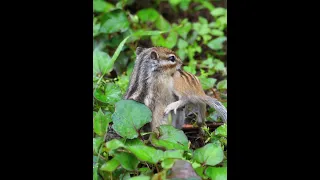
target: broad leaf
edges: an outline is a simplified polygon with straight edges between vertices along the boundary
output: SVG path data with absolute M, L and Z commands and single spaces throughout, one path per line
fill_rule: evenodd
M 213 180 L 227 180 L 227 168 L 225 167 L 209 167 L 205 170 L 205 174 Z
M 181 150 L 188 150 L 188 140 L 186 136 L 182 130 L 175 129 L 173 126 L 169 125 L 161 125 L 159 129 L 160 133 L 160 137 L 158 139 L 153 133 L 151 136 L 151 142 L 154 146 L 158 147 L 162 147 L 168 149 L 168 150 L 172 149 Z
M 115 170 L 120 164 L 114 157 L 113 159 L 112 159 L 108 161 L 104 164 L 101 166 L 100 170 L 102 171 L 106 171 L 111 172 Z
M 116 9 L 105 14 L 102 18 L 102 24 L 100 30 L 100 32 L 109 34 L 110 33 L 119 32 L 119 31 L 123 32 L 127 30 L 129 27 L 129 22 L 125 13 L 125 12 L 119 9 Z
M 115 104 L 115 111 L 113 115 L 112 114 L 113 125 L 113 129 L 121 136 L 125 138 L 132 139 L 138 137 L 138 132 L 141 127 L 147 123 L 151 122 L 152 118 L 152 114 L 150 109 L 148 107 L 141 103 L 131 100 L 121 100 Z
M 106 147 L 108 150 L 112 150 L 117 149 L 121 147 L 125 147 L 125 146 L 120 140 L 116 139 L 112 139 L 111 141 L 106 142 Z
M 155 9 L 151 8 L 148 8 L 140 10 L 137 12 L 137 15 L 142 22 L 148 22 L 146 21 L 154 22 L 159 16 L 159 14 Z
M 224 35 L 223 37 L 219 37 L 210 41 L 211 42 L 208 42 L 207 46 L 212 49 L 215 50 L 219 50 L 223 48 L 223 44 L 227 39 Z
M 194 160 L 201 164 L 209 165 L 213 166 L 219 163 L 223 160 L 224 156 L 222 148 L 217 144 L 209 143 L 203 147 L 195 150 L 194 153 Z
M 97 74 L 103 75 L 112 71 L 113 67 L 113 63 L 110 58 L 110 57 L 107 53 L 100 50 L 100 48 L 95 48 L 95 50 L 93 52 L 93 75 L 95 76 L 99 75 Z
M 155 22 L 155 25 L 157 29 L 166 31 L 170 29 L 171 27 L 170 23 L 162 16 L 160 15 Z
M 169 169 L 174 165 L 175 159 L 165 159 L 161 162 L 161 166 L 165 169 Z
M 133 177 L 128 180 L 148 180 L 152 179 L 148 176 L 142 175 L 134 177 Z
M 144 161 L 155 164 L 161 159 L 163 158 L 163 151 L 155 149 L 155 148 L 144 145 L 136 145 L 134 146 L 128 146 L 127 149 L 133 153 L 139 160 Z
M 104 88 L 104 90 L 97 88 L 94 92 L 94 97 L 98 100 L 105 103 L 113 105 L 117 102 L 122 99 L 122 95 L 121 90 L 115 83 L 107 83 Z
M 216 17 L 221 16 L 226 14 L 226 9 L 224 8 L 219 7 L 214 9 L 210 12 L 212 16 Z
M 99 151 L 100 147 L 103 142 L 103 137 L 96 137 L 94 138 L 93 139 L 93 148 L 95 153 L 99 153 Z
M 108 114 L 105 115 L 100 108 L 94 119 L 94 132 L 100 136 L 102 136 L 106 133 L 108 125 L 111 121 L 110 115 Z
M 217 84 L 217 88 L 220 90 L 224 90 L 227 89 L 227 80 L 223 80 L 221 81 Z
M 225 137 L 227 136 L 227 126 L 228 125 L 224 124 L 220 126 L 215 130 L 215 135 L 217 135 Z
M 121 166 L 125 169 L 131 171 L 136 170 L 139 163 L 138 159 L 132 154 L 125 152 L 120 152 L 122 153 L 117 153 L 114 158 L 119 162 L 120 162 Z
M 203 89 L 206 90 L 212 88 L 217 80 L 218 79 L 213 78 L 201 77 L 202 76 L 198 77 L 201 83 Z
M 196 168 L 195 167 L 195 172 L 201 177 L 205 179 L 208 177 L 204 174 L 204 171 L 206 167 L 201 166 Z
M 183 155 L 184 151 L 182 150 L 168 150 L 164 152 L 164 156 L 163 157 L 164 159 L 169 158 L 183 159 Z
M 143 141 L 140 139 L 137 138 L 133 139 L 126 139 L 125 144 L 127 146 L 142 145 L 144 145 Z

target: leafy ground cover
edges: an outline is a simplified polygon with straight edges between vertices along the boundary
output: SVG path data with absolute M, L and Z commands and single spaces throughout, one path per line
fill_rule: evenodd
M 161 126 L 159 135 L 152 133 L 142 133 L 141 128 L 151 120 L 152 113 L 145 105 L 122 98 L 126 90 L 133 67 L 135 58 L 135 50 L 137 46 L 149 47 L 154 46 L 162 46 L 175 50 L 183 61 L 185 70 L 198 76 L 207 94 L 217 98 L 227 107 L 227 77 L 226 64 L 227 18 L 227 12 L 224 1 L 186 0 L 153 1 L 139 0 L 105 1 L 101 0 L 94 0 L 93 23 L 93 140 L 93 179 L 175 179 L 179 178 L 190 179 L 226 179 L 227 165 L 227 125 L 223 125 L 212 108 L 207 108 L 207 126 L 201 128 L 204 133 L 200 136 L 194 121 L 194 114 L 190 114 L 187 118 L 188 123 L 182 131 L 168 125 Z

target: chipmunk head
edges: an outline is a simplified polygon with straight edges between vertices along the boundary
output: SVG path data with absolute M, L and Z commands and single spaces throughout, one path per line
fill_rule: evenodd
M 151 70 L 171 75 L 177 70 L 181 68 L 182 62 L 180 58 L 176 55 L 176 53 L 169 49 L 162 47 L 157 47 L 147 48 L 137 47 L 136 51 L 137 57 L 137 59 L 139 59 L 144 62 L 139 63 L 141 64 L 139 65 L 148 65 Z

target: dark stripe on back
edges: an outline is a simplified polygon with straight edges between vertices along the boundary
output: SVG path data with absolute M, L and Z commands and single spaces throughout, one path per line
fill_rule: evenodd
M 194 75 L 187 72 L 185 72 L 190 78 L 192 83 L 190 84 L 195 87 L 196 87 L 197 83 L 197 82 L 194 76 L 192 76 Z
M 148 93 L 149 87 L 147 83 L 147 80 L 149 79 L 144 79 L 140 82 L 142 82 L 142 84 L 140 84 L 141 90 L 139 95 L 137 96 L 136 101 L 143 103 L 144 103 L 144 100 Z M 140 80 L 140 78 L 144 78 L 146 76 L 138 76 L 139 79 L 136 82 L 136 84 L 139 84 Z M 148 73 L 144 71 L 142 72 L 140 69 L 139 67 L 139 75 L 141 73 L 143 73 L 145 75 Z M 144 59 L 147 54 L 146 52 L 143 57 L 143 61 L 144 61 Z M 141 64 L 140 62 L 139 66 L 140 67 L 143 62 L 141 61 Z
M 143 103 L 144 103 L 144 100 L 148 93 L 149 87 L 147 83 L 147 80 L 149 79 L 145 79 L 141 82 L 143 83 L 139 86 L 141 86 L 141 90 L 139 95 L 137 96 L 136 101 Z M 142 72 L 140 73 L 144 73 L 146 72 Z
M 185 72 L 179 69 L 178 71 L 179 71 L 182 78 L 185 79 L 186 82 L 189 83 L 190 83 L 189 80 L 186 75 Z
M 143 53 L 145 54 L 142 54 L 141 61 L 140 61 L 138 65 L 137 63 L 137 70 L 134 69 L 133 72 L 134 70 L 137 74 L 136 73 L 136 77 L 134 81 L 131 77 L 129 86 L 133 83 L 133 85 L 131 89 L 128 89 L 128 92 L 126 97 L 129 98 L 135 93 L 138 88 L 138 83 L 139 85 L 138 81 L 140 76 L 140 72 L 141 64 L 144 60 L 145 57 L 147 53 Z M 132 82 L 133 80 L 134 82 Z

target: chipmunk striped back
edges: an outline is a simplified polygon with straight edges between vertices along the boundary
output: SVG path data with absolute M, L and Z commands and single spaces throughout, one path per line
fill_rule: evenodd
M 173 93 L 173 80 L 172 76 L 181 65 L 181 60 L 176 56 L 174 52 L 168 49 L 159 47 L 148 48 L 144 48 L 138 47 L 136 51 L 137 56 L 133 71 L 131 75 L 129 85 L 126 93 L 124 98 L 134 100 L 144 104 L 149 107 L 153 114 L 153 119 L 151 125 L 153 130 L 158 126 L 165 123 L 166 119 L 164 119 L 163 115 L 164 109 L 167 105 L 177 100 Z

